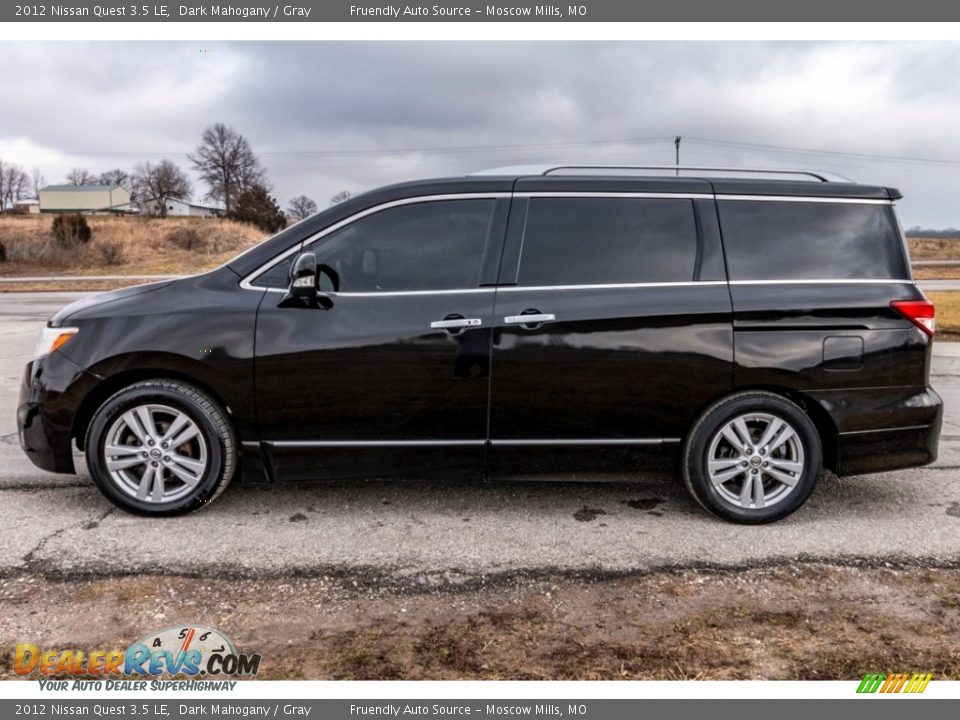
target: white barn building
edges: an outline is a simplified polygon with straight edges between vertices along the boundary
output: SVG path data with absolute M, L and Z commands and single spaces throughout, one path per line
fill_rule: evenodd
M 198 204 L 180 200 L 171 199 L 166 202 L 167 208 L 166 215 L 180 217 L 181 216 L 200 217 L 221 217 L 224 213 L 224 209 L 217 207 Z M 155 201 L 147 201 L 140 204 L 142 214 L 152 215 L 156 216 L 160 215 L 160 209 L 158 205 Z
M 132 211 L 129 191 L 120 186 L 116 185 L 51 185 L 40 190 L 39 197 L 40 213 L 56 213 L 77 212 L 89 214 L 100 213 L 126 213 Z

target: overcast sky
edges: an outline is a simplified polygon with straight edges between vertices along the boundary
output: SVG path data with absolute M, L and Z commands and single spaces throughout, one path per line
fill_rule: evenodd
M 194 149 L 206 124 L 221 120 L 245 134 L 266 165 L 275 195 L 283 207 L 293 195 L 308 194 L 323 208 L 339 190 L 362 191 L 388 182 L 469 172 L 491 166 L 537 162 L 580 163 L 673 163 L 673 135 L 682 135 L 682 163 L 816 168 L 837 172 L 863 182 L 897 186 L 905 193 L 899 209 L 904 226 L 960 226 L 960 44 L 676 42 L 352 43 L 1 43 L 0 60 L 5 79 L 0 121 L 0 158 L 28 169 L 39 167 L 49 183 L 61 181 L 72 166 L 98 171 L 166 157 L 189 169 L 186 154 Z M 716 141 L 897 158 L 901 160 L 777 151 Z M 196 182 L 196 200 L 206 191 Z

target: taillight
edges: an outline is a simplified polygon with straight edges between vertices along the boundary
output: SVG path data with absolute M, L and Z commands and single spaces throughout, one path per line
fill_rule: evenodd
M 899 300 L 890 303 L 891 307 L 904 317 L 912 322 L 929 336 L 932 337 L 935 331 L 935 308 L 934 304 L 926 300 Z

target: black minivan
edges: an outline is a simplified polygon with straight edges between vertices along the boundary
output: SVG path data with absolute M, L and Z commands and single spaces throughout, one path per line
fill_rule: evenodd
M 399 184 L 360 195 L 288 228 L 209 273 L 91 296 L 62 309 L 50 320 L 24 378 L 18 412 L 21 445 L 38 468 L 75 473 L 72 443 L 85 452 L 91 477 L 109 499 L 124 509 L 148 515 L 174 515 L 194 510 L 216 498 L 236 474 L 255 481 L 414 476 L 481 480 L 490 477 L 586 478 L 601 471 L 638 472 L 649 464 L 670 462 L 704 508 L 734 523 L 764 523 L 789 515 L 805 501 L 824 467 L 842 476 L 923 465 L 935 460 L 943 405 L 928 383 L 935 310 L 911 278 L 909 258 L 893 206 L 900 194 L 894 189 L 815 179 L 772 179 L 762 170 L 737 176 L 707 168 L 684 168 L 673 177 L 640 168 L 511 168 L 467 177 Z

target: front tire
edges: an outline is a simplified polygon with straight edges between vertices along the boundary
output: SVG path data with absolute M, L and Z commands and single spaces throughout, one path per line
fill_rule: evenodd
M 796 404 L 774 393 L 756 391 L 738 394 L 717 402 L 702 415 L 689 433 L 683 448 L 682 467 L 685 482 L 690 493 L 707 510 L 728 521 L 744 524 L 759 524 L 773 522 L 792 514 L 807 500 L 821 472 L 822 448 L 818 432 L 806 413 Z
M 133 513 L 151 516 L 171 516 L 189 513 L 213 501 L 226 488 L 233 476 L 237 463 L 237 445 L 233 429 L 219 405 L 205 393 L 190 384 L 175 380 L 147 380 L 130 385 L 108 398 L 95 413 L 89 426 L 85 443 L 88 468 L 95 483 L 107 498 L 123 509 Z

